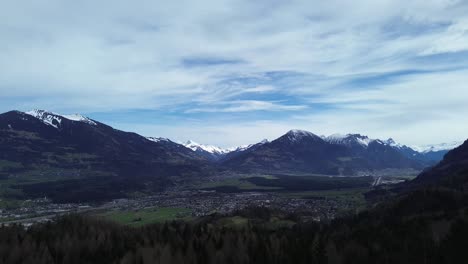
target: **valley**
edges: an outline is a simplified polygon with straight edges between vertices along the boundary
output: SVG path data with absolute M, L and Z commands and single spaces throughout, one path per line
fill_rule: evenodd
M 468 0 L 392 1 L 273 1 L 211 0 L 189 1 L 76 1 L 54 0 L 50 1 L 2 1 L 0 15 L 0 264 L 446 264 L 468 264 L 468 80 Z
M 0 203 L 0 223 L 8 224 L 19 223 L 28 226 L 37 222 L 51 221 L 57 217 L 66 214 L 76 213 L 100 216 L 135 226 L 163 221 L 178 220 L 188 220 L 215 214 L 231 214 L 249 207 L 263 207 L 299 215 L 303 221 L 329 221 L 341 215 L 353 214 L 370 206 L 364 198 L 364 194 L 377 187 L 376 182 L 387 185 L 410 179 L 412 176 L 379 176 L 337 177 L 321 175 L 254 175 L 232 175 L 221 178 L 213 177 L 208 180 L 198 181 L 171 187 L 162 192 L 144 193 L 128 193 L 125 198 L 114 199 L 106 202 L 76 203 L 55 203 L 46 197 L 27 200 L 9 200 L 3 199 Z M 167 210 L 175 210 L 176 213 L 164 214 Z M 152 212 L 151 216 L 147 220 L 148 210 Z M 162 208 L 163 216 L 159 215 Z M 140 218 L 144 220 L 132 221 Z M 122 216 L 125 221 L 120 220 Z
M 387 201 L 395 199 L 417 187 L 422 176 L 449 151 L 445 146 L 454 147 L 456 143 L 417 150 L 391 140 L 374 139 L 358 134 L 318 136 L 308 131 L 293 129 L 275 139 L 227 149 L 199 144 L 193 141 L 182 144 L 166 138 L 141 136 L 135 133 L 120 131 L 98 121 L 79 115 L 62 115 L 41 110 L 28 112 L 11 111 L 0 115 L 0 225 L 10 227 L 30 228 L 58 223 L 69 216 L 73 219 L 94 219 L 134 230 L 160 225 L 175 224 L 197 225 L 206 221 L 211 222 L 216 228 L 241 229 L 259 225 L 269 231 L 292 230 L 297 226 L 322 224 L 327 225 L 374 210 Z
M 245 208 L 262 207 L 298 215 L 305 221 L 329 221 L 343 215 L 352 214 L 373 206 L 365 197 L 367 192 L 412 180 L 425 168 L 432 165 L 433 161 L 425 158 L 426 151 L 419 152 L 392 140 L 380 140 L 357 134 L 318 136 L 308 131 L 292 130 L 272 141 L 264 140 L 258 143 L 227 149 L 199 144 L 190 140 L 182 145 L 165 138 L 144 137 L 134 133 L 120 131 L 97 121 L 78 115 L 61 115 L 41 110 L 26 112 L 13 111 L 0 114 L 0 207 L 0 221 L 6 224 L 19 223 L 29 225 L 35 222 L 50 221 L 61 215 L 75 213 L 94 215 L 112 219 L 127 219 L 121 222 L 132 225 L 178 219 L 194 219 L 215 214 L 232 214 Z M 143 219 L 134 223 L 129 223 L 129 219 Z M 431 150 L 447 151 L 440 147 Z

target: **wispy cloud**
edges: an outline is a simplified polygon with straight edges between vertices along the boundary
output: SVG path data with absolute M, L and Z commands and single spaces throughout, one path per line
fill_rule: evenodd
M 318 133 L 358 131 L 385 136 L 391 131 L 409 144 L 418 140 L 424 143 L 462 139 L 468 128 L 462 121 L 468 113 L 464 103 L 468 98 L 466 93 L 468 52 L 468 2 L 455 0 L 313 1 L 231 1 L 227 0 L 175 1 L 168 2 L 140 0 L 131 3 L 122 0 L 82 1 L 53 0 L 41 3 L 20 0 L 3 3 L 0 14 L 0 110 L 44 108 L 59 112 L 107 113 L 111 115 L 132 110 L 157 112 L 161 117 L 169 116 L 176 128 L 195 117 L 202 124 L 217 122 L 226 127 L 262 122 L 257 134 L 263 133 L 268 125 L 277 134 L 285 127 L 303 127 Z M 140 126 L 145 133 L 150 132 L 142 119 Z M 226 120 L 235 113 L 237 118 L 233 124 Z M 174 130 L 174 138 L 179 136 L 184 129 Z M 238 143 L 246 139 L 239 136 Z M 442 123 L 450 133 L 445 133 Z
M 308 107 L 304 105 L 288 105 L 282 104 L 278 102 L 260 101 L 248 100 L 242 101 L 233 101 L 222 103 L 216 103 L 217 107 L 211 107 L 190 109 L 186 111 L 187 113 L 208 112 L 237 112 L 260 111 L 293 111 L 302 110 Z
M 192 67 L 215 66 L 231 64 L 240 64 L 245 62 L 242 60 L 230 59 L 224 58 L 204 57 L 192 57 L 190 58 L 185 58 L 182 60 L 182 64 L 186 67 Z

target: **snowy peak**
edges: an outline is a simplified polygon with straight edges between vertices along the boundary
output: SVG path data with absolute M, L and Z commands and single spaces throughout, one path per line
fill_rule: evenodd
M 74 114 L 70 115 L 63 115 L 61 116 L 69 120 L 79 122 L 83 122 L 92 125 L 97 125 L 96 122 L 95 122 L 88 118 L 79 114 Z
M 394 139 L 390 138 L 384 141 L 382 141 L 383 143 L 396 149 L 411 149 L 408 146 L 404 145 L 401 144 L 396 142 Z
M 86 123 L 92 125 L 98 125 L 94 121 L 88 118 L 78 114 L 68 115 L 62 115 L 51 112 L 50 112 L 43 110 L 36 110 L 38 109 L 30 111 L 24 113 L 31 116 L 32 116 L 40 120 L 45 124 L 53 127 L 58 129 L 61 125 L 63 119 L 66 119 L 70 121 L 77 122 L 81 122 Z
M 51 126 L 55 128 L 58 128 L 61 124 L 62 120 L 60 116 L 56 114 L 42 110 L 34 110 L 30 111 L 24 113 L 26 114 L 32 116 L 40 120 L 45 124 Z
M 288 139 L 293 142 L 296 142 L 307 138 L 320 139 L 321 139 L 320 137 L 308 131 L 294 129 L 289 131 L 282 137 L 284 137 Z
M 194 151 L 204 151 L 213 154 L 218 154 L 216 155 L 222 154 L 226 154 L 230 152 L 228 149 L 225 149 L 218 147 L 210 145 L 206 145 L 200 144 L 191 140 L 190 140 L 183 144 L 183 145 L 188 148 Z
M 346 145 L 350 146 L 353 145 L 358 145 L 366 148 L 370 145 L 369 144 L 375 141 L 382 142 L 382 141 L 374 139 L 370 139 L 369 137 L 363 135 L 357 134 L 350 134 L 344 135 L 338 134 L 334 134 L 327 137 L 324 137 L 324 140 L 331 144 Z
M 342 145 L 349 147 L 359 147 L 365 149 L 367 149 L 371 143 L 375 143 L 392 148 L 407 157 L 411 159 L 415 159 L 420 161 L 429 162 L 439 162 L 448 151 L 457 147 L 463 143 L 461 142 L 443 143 L 443 144 L 423 146 L 415 147 L 411 147 L 398 143 L 394 139 L 390 138 L 386 140 L 372 139 L 366 136 L 358 134 L 349 134 L 345 135 L 335 134 L 327 137 L 323 136 L 321 137 L 329 143 L 333 144 Z
M 225 149 L 229 152 L 239 152 L 244 151 L 254 146 L 258 146 L 263 145 L 270 142 L 266 139 L 264 139 L 258 143 L 252 144 L 244 145 L 237 147 Z
M 453 142 L 437 144 L 433 145 L 413 146 L 412 148 L 419 152 L 424 153 L 436 152 L 441 151 L 448 151 L 456 148 L 463 144 L 463 142 L 457 141 L 453 141 Z
M 199 154 L 211 160 L 218 161 L 231 155 L 235 155 L 251 149 L 255 149 L 255 148 L 269 142 L 266 139 L 258 143 L 236 147 L 228 148 L 221 148 L 216 146 L 200 144 L 191 140 L 181 144 L 186 147 Z
M 383 142 L 391 146 L 397 146 L 401 145 L 397 143 L 393 140 L 395 139 L 390 138 L 385 141 Z

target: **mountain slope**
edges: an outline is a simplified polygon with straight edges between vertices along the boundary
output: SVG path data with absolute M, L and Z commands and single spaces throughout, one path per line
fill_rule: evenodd
M 365 136 L 357 135 L 348 135 L 340 137 L 335 136 L 326 138 L 323 138 L 307 131 L 297 130 L 292 130 L 281 137 L 271 142 L 263 144 L 254 150 L 246 152 L 229 159 L 224 160 L 222 164 L 227 167 L 233 169 L 240 168 L 244 171 L 279 172 L 290 172 L 313 173 L 336 175 L 350 175 L 388 168 L 405 168 L 422 169 L 425 165 L 418 161 L 410 159 L 401 154 L 399 151 L 379 140 L 371 140 Z
M 411 148 L 418 152 L 421 159 L 431 163 L 435 164 L 443 159 L 446 154 L 451 150 L 454 149 L 462 144 L 464 142 L 460 142 L 457 141 L 449 143 L 445 143 L 434 145 L 418 146 Z
M 447 153 L 442 161 L 432 168 L 420 174 L 414 181 L 414 183 L 419 184 L 438 184 L 454 188 L 461 189 L 468 192 L 468 139 L 460 146 L 452 150 Z
M 12 180 L 23 183 L 19 188 L 32 195 L 51 195 L 51 191 L 58 197 L 62 197 L 66 194 L 44 189 L 49 189 L 63 187 L 60 183 L 72 181 L 76 179 L 93 179 L 91 184 L 98 185 L 106 189 L 106 184 L 116 189 L 110 191 L 118 196 L 122 195 L 125 189 L 159 188 L 168 183 L 168 177 L 186 177 L 199 174 L 206 169 L 205 161 L 186 148 L 176 143 L 169 141 L 153 141 L 134 133 L 124 132 L 90 119 L 76 115 L 72 116 L 64 116 L 44 111 L 36 111 L 25 113 L 17 111 L 12 111 L 0 115 L 0 178 Z M 45 182 L 54 182 L 36 189 L 34 183 Z M 79 194 L 80 197 L 69 197 L 65 199 L 85 199 L 84 195 Z M 100 196 L 98 190 L 89 196 L 96 194 Z M 86 190 L 91 186 L 81 186 Z
M 261 146 L 269 142 L 269 141 L 265 139 L 260 142 L 253 144 L 246 145 L 231 149 L 231 151 L 225 154 L 219 161 L 219 163 L 221 163 L 227 160 L 229 160 L 241 155 L 254 151 Z
M 406 157 L 412 160 L 420 161 L 428 166 L 433 165 L 442 160 L 445 154 L 456 147 L 462 144 L 458 142 L 454 142 L 447 144 L 445 143 L 436 145 L 432 145 L 420 147 L 411 147 L 397 143 L 391 138 L 385 140 L 375 139 L 371 139 L 366 136 L 363 136 L 358 134 L 354 134 L 342 135 L 336 134 L 328 137 L 323 137 L 327 142 L 335 144 L 340 144 L 345 145 L 349 147 L 366 148 L 370 143 L 375 142 L 389 146 L 396 150 L 402 154 Z

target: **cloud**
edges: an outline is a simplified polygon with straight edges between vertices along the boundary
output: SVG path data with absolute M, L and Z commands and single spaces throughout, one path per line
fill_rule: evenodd
M 221 106 L 217 107 L 211 108 L 198 108 L 187 110 L 187 113 L 208 112 L 237 112 L 260 111 L 293 111 L 302 110 L 307 108 L 307 106 L 301 105 L 287 105 L 276 102 L 258 101 L 251 100 L 247 101 L 233 101 L 226 103 L 216 103 Z
M 242 60 L 230 59 L 223 58 L 203 57 L 193 57 L 191 58 L 184 58 L 182 62 L 182 64 L 186 67 L 195 67 L 210 66 L 214 66 L 230 64 L 239 64 L 244 62 Z
M 45 2 L 20 1 L 3 2 L 0 16 L 0 110 L 44 108 L 58 112 L 102 113 L 101 118 L 128 111 L 138 116 L 144 111 L 155 111 L 161 117 L 170 117 L 175 128 L 194 118 L 204 124 L 211 123 L 230 128 L 262 122 L 257 134 L 249 130 L 249 135 L 261 134 L 270 126 L 274 132 L 287 127 L 302 127 L 317 132 L 347 132 L 354 129 L 377 135 L 398 134 L 408 145 L 413 142 L 432 143 L 436 141 L 461 139 L 468 127 L 461 122 L 468 113 L 462 102 L 468 98 L 464 88 L 468 55 L 468 2 L 455 0 L 311 1 L 233 1 L 227 0 L 175 1 L 167 2 L 144 0 L 130 2 L 121 0 L 85 1 L 53 0 Z M 450 128 L 450 133 L 443 134 L 441 123 Z M 239 135 L 238 144 L 249 139 Z M 237 120 L 228 123 L 234 113 Z M 403 127 L 411 128 L 403 135 Z M 216 139 L 208 136 L 203 142 Z M 218 137 L 225 138 L 224 129 Z M 424 133 L 430 127 L 438 128 Z

